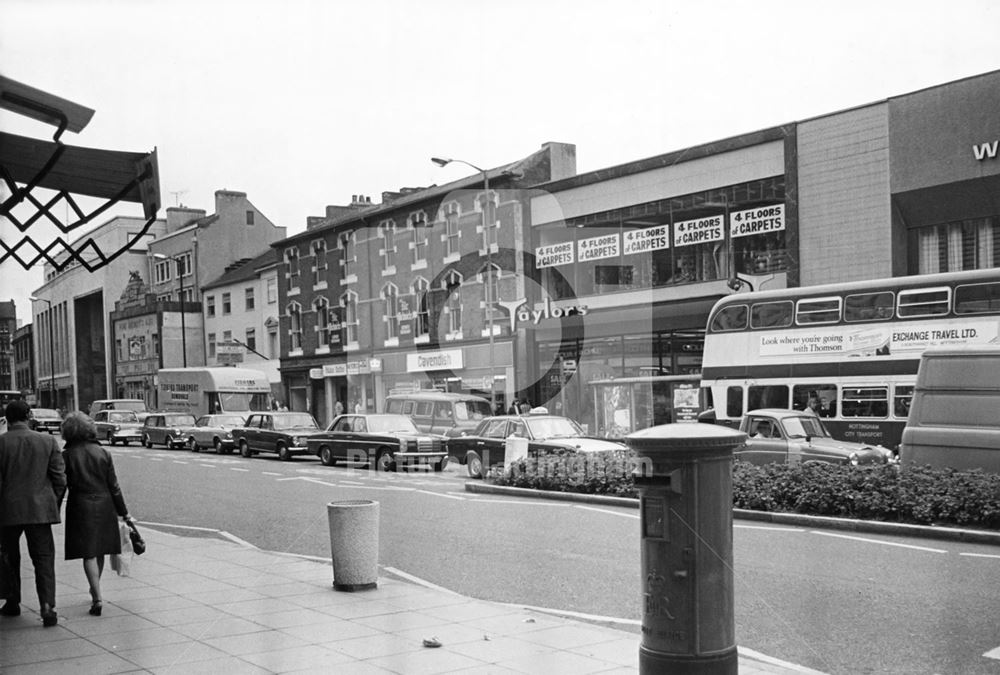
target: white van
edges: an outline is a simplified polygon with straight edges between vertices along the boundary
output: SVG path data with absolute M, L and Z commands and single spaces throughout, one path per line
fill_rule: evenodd
M 157 375 L 157 409 L 166 411 L 185 412 L 197 417 L 201 415 L 228 412 L 260 412 L 269 410 L 271 388 L 266 374 L 258 370 L 228 367 L 191 367 L 160 369 Z
M 991 472 L 1000 472 L 1000 345 L 927 349 L 922 355 L 911 405 L 900 448 L 901 463 L 967 470 L 979 468 Z

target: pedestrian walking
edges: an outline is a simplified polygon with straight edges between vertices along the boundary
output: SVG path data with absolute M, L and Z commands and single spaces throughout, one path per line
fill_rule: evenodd
M 84 572 L 88 582 L 92 603 L 89 613 L 99 617 L 102 613 L 103 601 L 100 583 L 106 554 L 121 554 L 121 539 L 117 516 L 129 521 L 129 516 L 118 481 L 110 452 L 98 443 L 96 425 L 90 417 L 82 413 L 73 412 L 62 423 L 62 435 L 65 442 L 64 456 L 68 489 L 65 535 L 65 560 L 82 559 Z
M 9 431 L 0 438 L 0 595 L 5 600 L 0 616 L 16 616 L 20 614 L 21 591 L 20 563 L 20 536 L 24 534 L 34 570 L 36 588 L 43 625 L 48 627 L 57 625 L 55 565 L 55 548 L 51 525 L 60 522 L 60 507 L 66 491 L 66 478 L 63 457 L 56 439 L 50 435 L 30 430 L 28 424 L 30 408 L 24 400 L 9 403 L 4 412 Z

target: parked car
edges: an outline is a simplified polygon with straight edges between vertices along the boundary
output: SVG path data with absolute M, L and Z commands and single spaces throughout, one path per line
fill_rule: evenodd
M 98 439 L 106 440 L 111 446 L 120 441 L 126 446 L 131 441 L 140 441 L 142 434 L 142 424 L 139 420 L 135 411 L 125 410 L 106 409 L 92 414 L 97 430 Z
M 31 429 L 38 431 L 44 431 L 48 433 L 60 433 L 61 429 L 62 417 L 58 411 L 50 408 L 32 408 L 29 420 L 29 425 Z
M 401 414 L 411 417 L 418 429 L 426 433 L 456 436 L 462 432 L 474 430 L 481 420 L 493 414 L 488 400 L 475 395 L 431 390 L 399 393 L 390 393 L 386 398 L 384 412 Z
M 783 409 L 760 409 L 747 412 L 741 420 L 740 430 L 747 434 L 746 442 L 734 450 L 734 458 L 755 464 L 779 463 L 795 463 L 813 461 L 852 465 L 888 463 L 895 460 L 892 451 L 879 445 L 866 444 L 837 440 L 832 437 L 819 417 L 812 412 Z
M 195 419 L 193 415 L 187 413 L 167 412 L 153 412 L 146 417 L 142 430 L 142 442 L 145 447 L 150 448 L 155 444 L 162 444 L 170 448 L 183 446 L 187 441 L 187 429 L 195 425 Z
M 319 456 L 323 465 L 332 466 L 338 461 L 366 462 L 380 471 L 395 470 L 399 464 L 410 465 L 424 464 L 433 466 L 435 471 L 441 471 L 447 465 L 448 457 L 441 435 L 421 433 L 410 417 L 400 414 L 344 414 L 335 418 L 324 433 L 311 436 L 306 440 L 310 452 Z
M 592 452 L 610 450 L 627 450 L 627 446 L 618 442 L 588 436 L 574 420 L 566 417 L 541 413 L 529 413 L 525 415 L 502 415 L 485 419 L 472 431 L 447 439 L 446 444 L 449 457 L 467 466 L 468 475 L 477 479 L 483 476 L 484 468 L 503 462 L 508 447 L 513 441 L 527 442 L 526 455 L 531 456 L 554 453 Z
M 194 425 L 183 429 L 186 439 L 187 447 L 193 452 L 198 452 L 203 448 L 214 448 L 217 454 L 231 454 L 235 447 L 233 435 L 233 429 L 244 425 L 246 421 L 245 416 L 238 414 L 220 414 L 202 415 L 195 421 Z
M 89 414 L 93 419 L 97 412 L 104 410 L 133 410 L 142 423 L 149 412 L 144 400 L 140 399 L 100 399 L 92 402 L 89 408 Z
M 244 425 L 233 430 L 234 440 L 242 456 L 248 458 L 261 452 L 277 453 L 279 459 L 286 461 L 297 455 L 310 453 L 306 442 L 309 437 L 323 432 L 311 414 L 303 412 L 275 412 L 251 413 Z

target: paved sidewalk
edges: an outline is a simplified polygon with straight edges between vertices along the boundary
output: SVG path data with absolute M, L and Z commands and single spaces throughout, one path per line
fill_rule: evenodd
M 24 550 L 22 572 L 24 601 L 20 618 L 0 617 L 0 672 L 9 675 L 25 673 L 318 673 L 527 673 L 637 673 L 640 635 L 523 608 L 472 599 L 441 589 L 384 574 L 375 590 L 347 594 L 332 590 L 332 567 L 329 562 L 263 551 L 224 539 L 178 536 L 142 527 L 149 551 L 132 561 L 130 576 L 119 576 L 107 567 L 103 578 L 104 616 L 88 616 L 90 599 L 80 561 L 62 561 L 62 526 L 56 526 L 59 626 L 43 629 L 38 611 L 31 564 Z M 741 675 L 815 673 L 741 648 L 739 662 Z M 434 637 L 443 645 L 438 648 L 424 647 L 423 640 Z

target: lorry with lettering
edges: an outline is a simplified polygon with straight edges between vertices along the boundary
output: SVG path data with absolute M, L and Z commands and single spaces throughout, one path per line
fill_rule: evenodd
M 156 408 L 160 410 L 189 413 L 196 418 L 206 414 L 225 413 L 244 413 L 269 410 L 271 402 L 271 387 L 265 372 L 251 369 L 227 367 L 160 368 L 156 378 Z
M 991 472 L 1000 472 L 1000 344 L 927 349 L 921 356 L 916 383 L 900 448 L 900 458 L 903 463 L 966 470 L 980 469 Z

